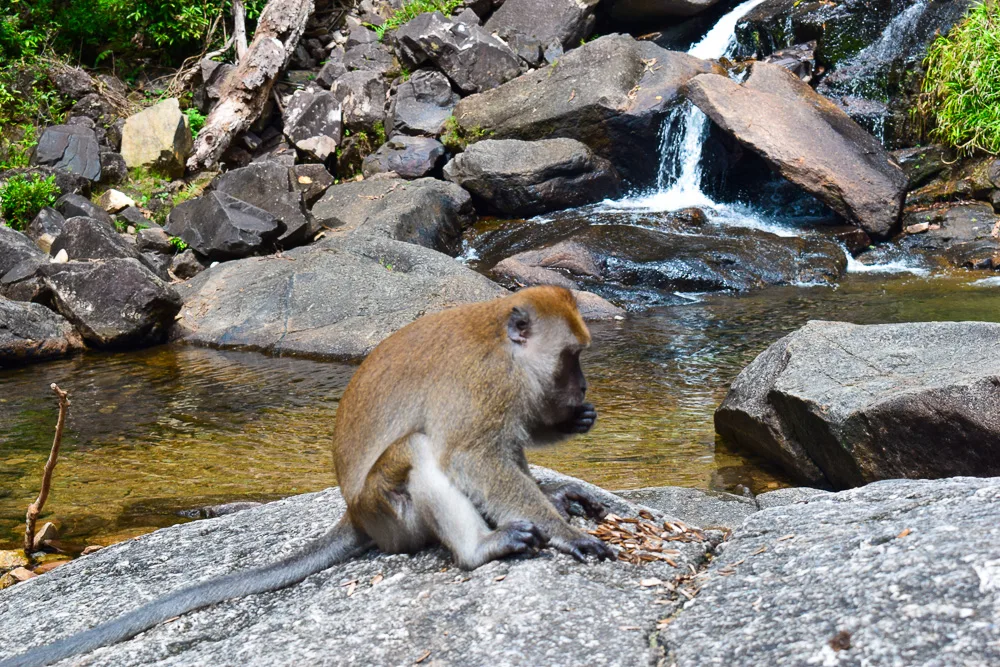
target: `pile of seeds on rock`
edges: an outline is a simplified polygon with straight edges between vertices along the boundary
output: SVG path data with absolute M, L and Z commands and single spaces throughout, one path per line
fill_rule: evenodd
M 619 548 L 618 559 L 637 565 L 648 562 L 663 561 L 674 567 L 678 567 L 672 557 L 679 555 L 679 550 L 668 548 L 670 542 L 703 542 L 707 539 L 701 529 L 690 527 L 679 521 L 664 521 L 661 526 L 653 522 L 655 517 L 647 511 L 641 510 L 638 518 L 625 518 L 609 513 L 596 528 L 589 533 Z

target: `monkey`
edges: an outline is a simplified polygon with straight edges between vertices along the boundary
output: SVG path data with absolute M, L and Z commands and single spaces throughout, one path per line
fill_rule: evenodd
M 377 345 L 355 372 L 339 402 L 333 436 L 334 469 L 348 510 L 334 527 L 302 551 L 271 565 L 230 574 L 186 587 L 92 629 L 0 661 L 0 667 L 35 667 L 126 640 L 171 618 L 225 600 L 283 588 L 376 547 L 384 553 L 413 553 L 436 544 L 446 547 L 459 567 L 470 570 L 506 556 L 534 553 L 546 545 L 582 561 L 613 559 L 616 554 L 607 544 L 569 524 L 570 512 L 601 519 L 607 513 L 597 497 L 577 483 L 541 487 L 530 475 L 525 449 L 554 443 L 591 430 L 597 417 L 595 406 L 585 401 L 587 386 L 579 356 L 592 340 L 569 289 L 538 285 L 496 300 L 462 305 L 420 317 Z

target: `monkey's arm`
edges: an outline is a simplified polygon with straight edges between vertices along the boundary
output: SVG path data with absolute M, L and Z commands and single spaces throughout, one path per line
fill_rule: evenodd
M 126 640 L 173 617 L 229 599 L 285 588 L 368 549 L 371 541 L 353 527 L 345 515 L 336 526 L 301 552 L 268 566 L 236 572 L 187 587 L 151 602 L 133 611 L 90 629 L 55 642 L 0 661 L 0 667 L 42 667 L 69 657 Z

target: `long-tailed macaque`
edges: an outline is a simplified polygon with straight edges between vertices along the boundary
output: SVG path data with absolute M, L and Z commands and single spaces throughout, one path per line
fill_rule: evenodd
M 587 386 L 579 361 L 580 352 L 590 344 L 590 336 L 569 290 L 548 286 L 530 288 L 495 301 L 466 305 L 424 316 L 389 337 L 374 350 L 354 374 L 339 405 L 334 436 L 334 465 L 347 507 L 346 515 L 324 536 L 298 554 L 269 566 L 230 574 L 180 590 L 97 627 L 0 662 L 0 667 L 45 665 L 70 656 L 124 640 L 170 618 L 225 600 L 285 587 L 369 549 L 373 543 L 386 553 L 414 552 L 432 544 L 444 544 L 460 567 L 470 569 L 512 554 L 529 553 L 547 544 L 582 561 L 590 554 L 602 560 L 615 554 L 605 543 L 573 527 L 565 518 L 573 500 L 590 516 L 601 517 L 605 510 L 582 486 L 567 484 L 544 490 L 530 476 L 524 448 L 551 443 L 591 429 L 597 413 L 584 399 Z

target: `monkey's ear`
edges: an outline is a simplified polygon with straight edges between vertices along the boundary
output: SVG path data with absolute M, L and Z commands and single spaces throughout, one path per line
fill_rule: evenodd
M 508 322 L 507 329 L 510 340 L 516 343 L 521 344 L 526 343 L 531 333 L 531 323 L 527 312 L 519 307 L 513 307 Z

